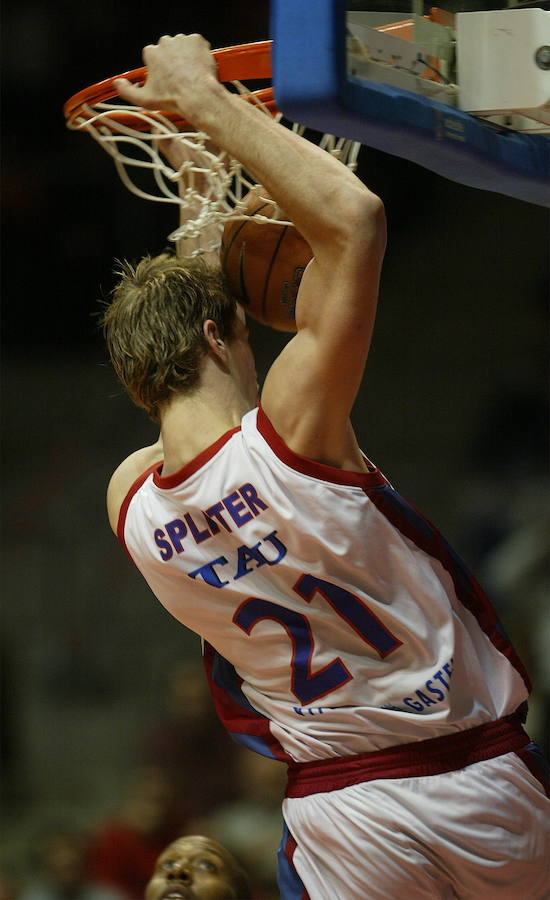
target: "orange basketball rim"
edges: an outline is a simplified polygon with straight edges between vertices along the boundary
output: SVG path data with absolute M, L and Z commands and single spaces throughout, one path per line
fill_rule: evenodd
M 271 41 L 262 41 L 223 48 L 211 51 L 217 63 L 218 77 L 221 82 L 245 81 L 249 79 L 270 79 L 272 75 L 271 56 Z M 122 77 L 136 84 L 144 83 L 147 76 L 147 67 L 143 67 L 109 77 L 82 90 L 70 97 L 65 104 L 63 110 L 69 128 L 74 128 L 93 118 L 98 112 L 97 105 L 119 96 L 113 84 L 117 78 Z M 110 117 L 119 123 L 140 131 L 146 131 L 150 126 L 146 119 L 134 117 L 127 108 L 121 107 L 121 111 L 111 108 Z M 275 116 L 278 112 L 274 98 L 272 86 L 263 89 L 244 94 L 244 98 L 252 102 L 261 104 Z M 178 128 L 189 124 L 175 113 L 162 111 L 163 116 Z

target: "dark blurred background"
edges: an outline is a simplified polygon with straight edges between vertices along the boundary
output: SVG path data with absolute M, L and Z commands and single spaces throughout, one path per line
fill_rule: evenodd
M 3 624 L 1 641 L 3 796 L 4 828 L 0 843 L 1 897 L 12 896 L 47 864 L 36 852 L 46 835 L 82 832 L 98 846 L 119 823 L 153 821 L 157 836 L 179 828 L 208 827 L 245 858 L 266 859 L 257 897 L 268 897 L 278 822 L 278 771 L 256 771 L 252 754 L 242 758 L 215 723 L 208 699 L 185 695 L 200 656 L 199 640 L 164 613 L 110 534 L 104 510 L 104 489 L 113 469 L 130 451 L 156 438 L 154 426 L 124 398 L 107 364 L 97 323 L 100 302 L 113 287 L 113 260 L 161 251 L 173 226 L 173 210 L 133 197 L 120 183 L 110 159 L 88 136 L 67 132 L 61 110 L 66 98 L 89 83 L 141 64 L 141 47 L 164 33 L 200 31 L 217 47 L 269 37 L 267 0 L 163 2 L 96 0 L 93 4 L 21 0 L 4 8 L 3 147 Z M 440 526 L 488 589 L 536 684 L 529 723 L 532 735 L 547 743 L 549 691 L 547 397 L 548 212 L 541 207 L 456 184 L 397 158 L 363 148 L 358 174 L 385 202 L 390 228 L 375 340 L 354 418 L 361 444 L 401 492 Z M 286 338 L 253 325 L 260 377 Z M 408 12 L 408 4 L 384 0 L 371 8 Z M 446 9 L 490 8 L 490 4 L 446 3 Z

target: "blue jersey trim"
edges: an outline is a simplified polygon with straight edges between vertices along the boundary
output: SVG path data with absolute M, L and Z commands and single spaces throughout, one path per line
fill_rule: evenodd
M 242 707 L 257 716 L 260 715 L 250 703 L 240 688 L 240 680 L 233 665 L 220 654 L 215 650 L 212 665 L 212 680 L 229 695 L 232 699 Z
M 266 743 L 266 741 L 259 737 L 244 733 L 228 732 L 233 740 L 234 740 L 238 743 L 259 754 L 272 759 L 277 759 L 277 758 Z
M 503 654 L 522 677 L 528 693 L 531 689 L 531 684 L 527 671 L 518 656 L 496 614 L 495 610 L 481 587 L 462 560 L 433 524 L 394 490 L 389 484 L 365 491 L 369 498 L 380 512 L 405 536 L 430 557 L 439 561 L 453 581 L 457 598 L 476 618 L 480 627 L 489 638 L 498 651 Z
M 271 732 L 271 720 L 256 710 L 248 700 L 241 689 L 242 680 L 231 663 L 218 653 L 206 640 L 204 644 L 204 664 L 217 713 L 226 729 L 235 740 L 262 755 L 278 760 L 289 761 L 289 756 Z
M 292 859 L 296 846 L 296 842 L 290 833 L 288 826 L 284 822 L 282 837 L 277 853 L 277 879 L 281 900 L 309 900 L 309 896 L 301 879 L 294 867 Z

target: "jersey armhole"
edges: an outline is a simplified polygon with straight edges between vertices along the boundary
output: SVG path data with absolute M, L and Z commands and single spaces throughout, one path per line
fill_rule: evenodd
M 372 464 L 364 454 L 361 454 L 372 471 L 366 472 L 358 472 L 342 469 L 309 459 L 298 454 L 291 450 L 274 428 L 260 404 L 257 414 L 257 430 L 278 458 L 285 464 L 299 473 L 327 482 L 344 485 L 358 487 L 364 490 L 375 486 L 387 484 L 387 480 L 377 467 Z

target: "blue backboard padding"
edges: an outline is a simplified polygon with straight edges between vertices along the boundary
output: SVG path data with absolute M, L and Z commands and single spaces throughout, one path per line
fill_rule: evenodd
M 366 145 L 412 161 L 451 180 L 477 188 L 493 191 L 540 205 L 550 206 L 550 138 L 495 130 L 483 122 L 461 111 L 413 93 L 390 86 L 347 76 L 345 66 L 345 0 L 271 0 L 271 35 L 273 42 L 273 70 L 275 94 L 278 106 L 286 117 L 316 130 L 354 139 Z

